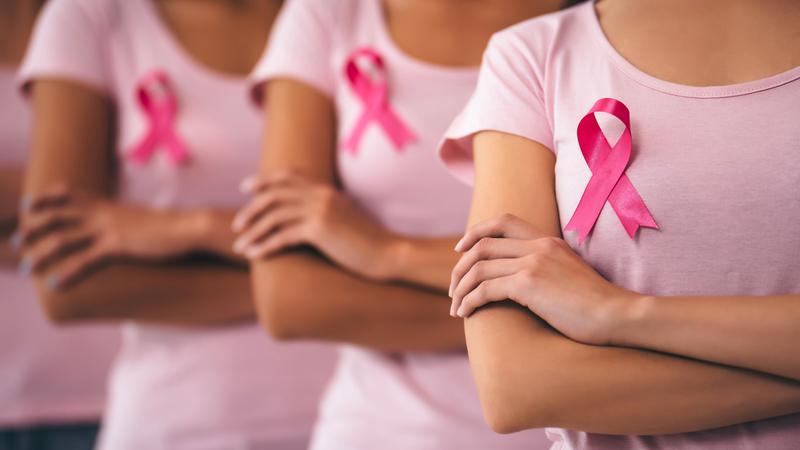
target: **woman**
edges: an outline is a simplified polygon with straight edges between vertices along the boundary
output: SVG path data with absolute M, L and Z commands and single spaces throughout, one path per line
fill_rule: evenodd
M 246 74 L 261 52 L 281 2 L 246 1 L 62 0 L 47 6 L 20 74 L 33 103 L 35 122 L 32 159 L 24 190 L 29 199 L 23 222 L 24 261 L 33 272 L 48 314 L 57 321 L 126 321 L 124 341 L 111 381 L 111 396 L 99 447 L 107 449 L 182 449 L 305 448 L 320 392 L 329 375 L 331 349 L 318 346 L 280 346 L 265 338 L 256 326 L 247 271 L 231 250 L 230 219 L 241 198 L 235 187 L 255 161 L 262 117 L 246 100 Z
M 792 1 L 715 0 L 703 2 L 603 0 L 521 24 L 498 34 L 488 48 L 476 94 L 448 133 L 441 155 L 460 175 L 470 175 L 473 165 L 475 183 L 471 227 L 456 248 L 463 253 L 451 276 L 452 314 L 464 317 L 472 366 L 489 423 L 500 432 L 552 425 L 556 449 L 795 449 L 800 439 L 800 357 L 796 346 L 800 316 L 800 237 L 794 224 L 800 216 L 798 161 L 800 103 L 800 35 L 796 34 L 800 5 Z M 519 305 L 503 303 L 474 313 L 478 307 L 508 299 Z
M 474 88 L 479 60 L 490 34 L 513 23 L 561 7 L 561 1 L 459 1 L 299 0 L 289 3 L 276 28 L 271 47 L 253 75 L 269 117 L 260 174 L 243 185 L 254 197 L 233 222 L 240 235 L 235 248 L 253 260 L 255 295 L 262 323 L 279 339 L 311 339 L 347 343 L 333 381 L 325 396 L 311 449 L 516 449 L 545 444 L 541 430 L 510 437 L 496 436 L 484 426 L 466 358 L 461 324 L 447 317 L 446 289 L 454 257 L 452 247 L 466 220 L 470 192 L 446 176 L 434 153 L 436 142 Z
M 37 303 L 32 284 L 17 269 L 18 259 L 14 248 L 18 241 L 10 234 L 16 228 L 22 173 L 26 159 L 31 129 L 28 107 L 19 95 L 15 80 L 16 68 L 22 58 L 31 28 L 42 2 L 17 0 L 0 4 L 0 291 L 0 442 L 0 449 L 11 450 L 34 447 L 44 449 L 86 450 L 93 447 L 105 399 L 106 375 L 119 342 L 118 330 L 104 326 L 87 326 L 60 330 L 47 323 Z

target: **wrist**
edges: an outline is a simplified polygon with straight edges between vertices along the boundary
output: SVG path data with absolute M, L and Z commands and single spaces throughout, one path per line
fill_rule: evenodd
M 188 251 L 205 251 L 209 249 L 207 247 L 209 231 L 213 228 L 214 217 L 210 210 L 200 209 L 177 211 L 171 221 L 172 222 L 173 238 L 184 244 Z
M 647 321 L 657 299 L 655 296 L 645 295 L 630 291 L 626 291 L 625 294 L 620 296 L 616 302 L 616 306 L 612 314 L 613 318 L 609 336 L 609 345 L 626 346 L 636 346 L 641 332 L 647 328 Z
M 378 246 L 378 251 L 375 258 L 373 278 L 378 281 L 395 281 L 399 279 L 405 265 L 409 258 L 409 254 L 411 250 L 409 242 L 399 236 L 391 235 L 386 239 L 382 245 Z

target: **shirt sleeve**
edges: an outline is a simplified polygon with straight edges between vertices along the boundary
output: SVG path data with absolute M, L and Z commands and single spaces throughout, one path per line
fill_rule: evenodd
M 537 142 L 553 150 L 553 131 L 545 106 L 543 87 L 543 76 L 538 68 L 539 64 L 524 40 L 510 30 L 493 35 L 484 56 L 476 90 L 464 109 L 456 118 L 447 131 L 439 149 L 440 157 L 451 172 L 458 178 L 472 184 L 474 174 L 472 142 L 475 134 L 484 131 L 498 131 L 523 137 Z
M 341 23 L 342 10 L 346 8 L 345 2 L 337 0 L 290 0 L 284 7 L 275 24 L 266 50 L 250 76 L 251 94 L 255 101 L 261 104 L 264 84 L 271 79 L 286 78 L 298 81 L 308 85 L 326 95 L 332 97 L 335 89 L 335 74 L 331 67 L 333 43 L 337 27 L 346 26 Z
M 109 33 L 110 27 L 108 6 L 111 2 L 102 2 L 95 0 L 59 0 L 48 2 L 37 20 L 27 52 L 18 73 L 18 81 L 24 94 L 28 93 L 31 83 L 39 79 L 62 79 L 79 83 L 107 95 L 111 93 L 111 84 L 108 43 L 110 39 Z

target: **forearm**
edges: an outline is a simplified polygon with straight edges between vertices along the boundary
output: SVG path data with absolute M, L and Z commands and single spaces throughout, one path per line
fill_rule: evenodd
M 800 350 L 797 345 L 800 339 L 800 295 L 783 295 L 779 296 L 741 297 L 642 297 L 623 310 L 612 338 L 613 344 L 655 350 L 718 363 L 755 370 L 800 380 Z
M 384 351 L 441 351 L 464 350 L 463 328 L 460 322 L 449 317 L 447 313 L 449 303 L 446 297 L 423 290 L 401 285 L 368 281 L 336 267 L 309 251 L 295 251 L 254 263 L 252 270 L 257 308 L 262 323 L 278 339 L 309 339 L 350 343 Z
M 471 362 L 487 417 L 495 429 L 506 432 L 548 426 L 554 426 L 607 434 L 664 434 L 704 430 L 782 415 L 800 411 L 800 385 L 792 381 L 744 370 L 647 351 L 623 348 L 587 346 L 565 338 L 518 308 L 505 304 L 479 312 L 466 321 L 466 333 Z
M 190 262 L 159 265 L 113 264 L 98 270 L 66 290 L 53 291 L 46 284 L 46 276 L 38 277 L 37 285 L 44 308 L 53 321 L 62 322 L 129 320 L 179 325 L 210 325 L 223 324 L 255 318 L 248 273 L 244 270 L 211 263 Z
M 384 263 L 387 264 L 386 280 L 406 282 L 423 286 L 442 292 L 446 292 L 450 281 L 450 273 L 459 256 L 453 249 L 459 237 L 435 238 L 416 238 L 403 236 L 390 246 L 389 254 L 384 258 Z

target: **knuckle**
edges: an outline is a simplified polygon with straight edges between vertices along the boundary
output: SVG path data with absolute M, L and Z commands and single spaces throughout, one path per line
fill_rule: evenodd
M 475 244 L 474 248 L 476 256 L 481 257 L 486 255 L 488 251 L 489 242 L 489 238 L 482 238 Z
M 477 261 L 473 266 L 472 271 L 471 269 L 472 274 L 474 277 L 479 278 L 485 275 L 487 270 L 487 265 L 486 261 Z

